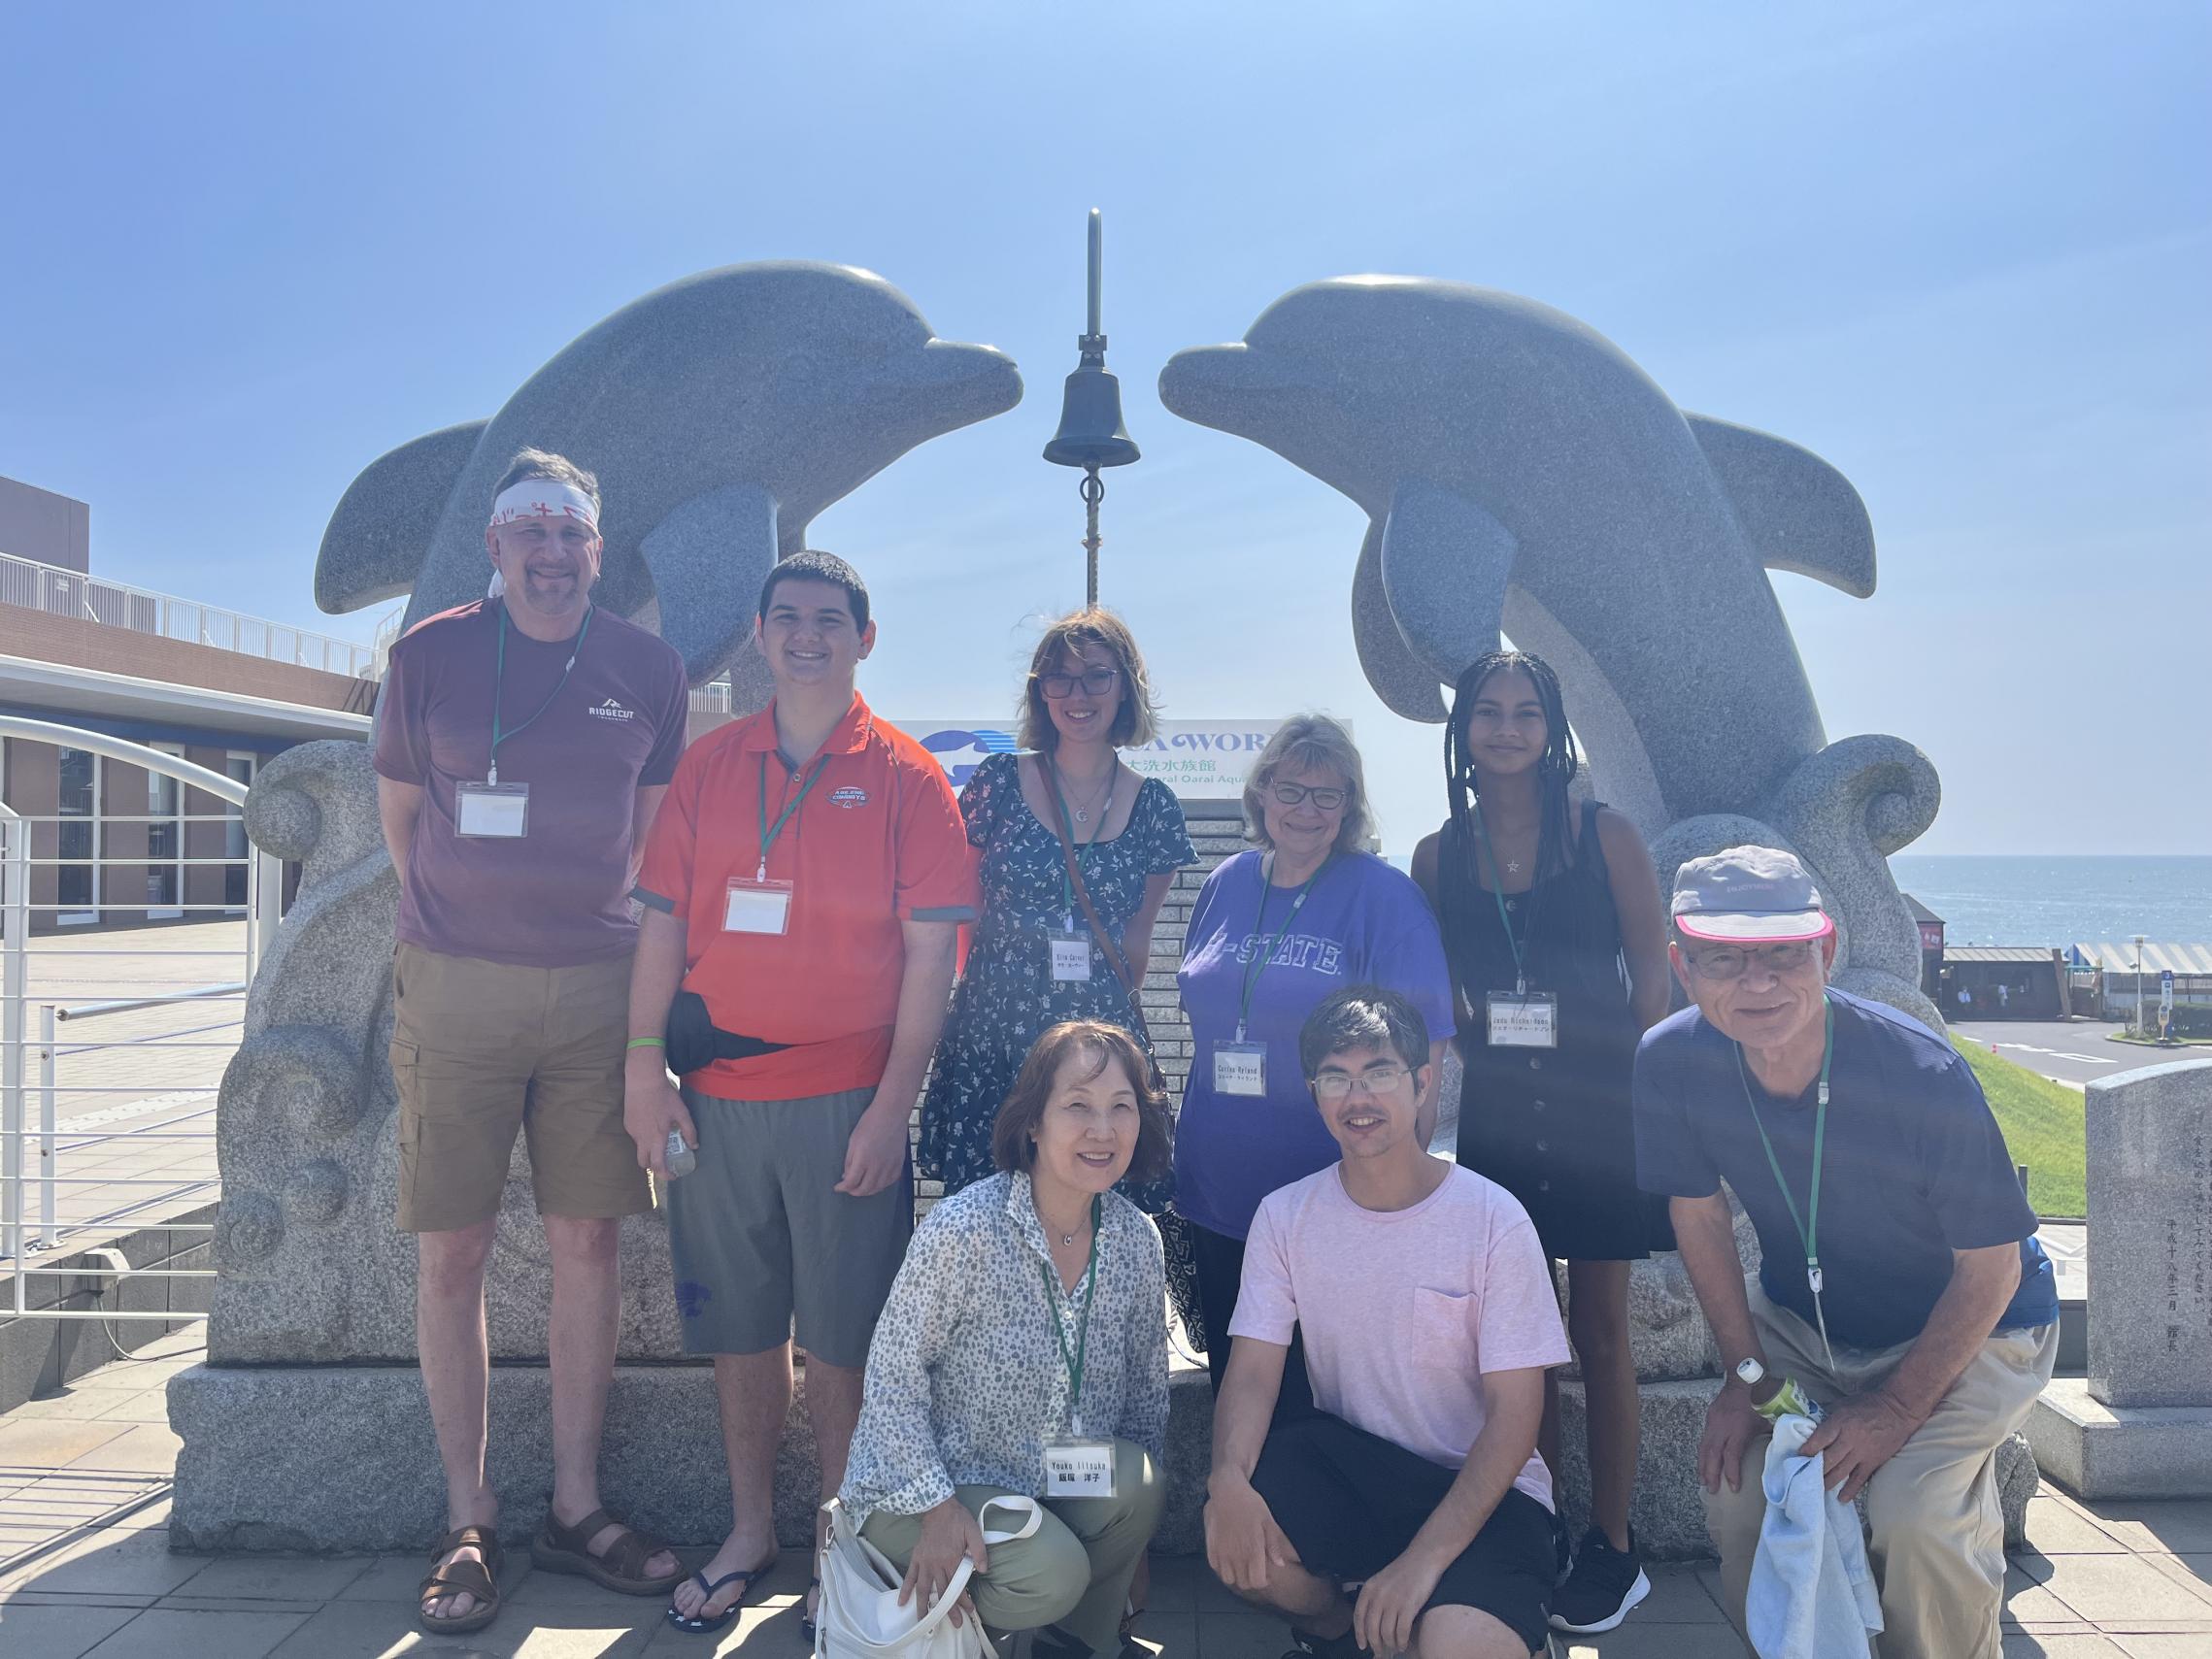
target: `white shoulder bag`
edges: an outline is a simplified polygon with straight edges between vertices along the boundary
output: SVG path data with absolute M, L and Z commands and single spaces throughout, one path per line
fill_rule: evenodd
M 914 1604 L 898 1605 L 904 1575 L 861 1536 L 847 1510 L 835 1500 L 825 1506 L 830 1520 L 820 1562 L 821 1594 L 817 1617 L 815 1659 L 998 1659 L 978 1619 L 968 1616 L 956 1627 L 947 1618 L 964 1591 L 974 1568 L 964 1557 L 934 1606 L 924 1609 Z M 1016 1531 L 983 1530 L 986 1548 L 1033 1537 L 1042 1523 L 1043 1508 L 1034 1498 L 1015 1497 L 989 1501 L 978 1519 L 998 1509 L 1025 1515 L 1022 1525 Z

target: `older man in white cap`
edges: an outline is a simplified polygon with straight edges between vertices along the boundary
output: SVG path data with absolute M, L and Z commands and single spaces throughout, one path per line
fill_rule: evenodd
M 1792 854 L 1741 846 L 1681 867 L 1672 903 L 1672 965 L 1695 1005 L 1652 1028 L 1639 1048 L 1633 1088 L 1639 1174 L 1645 1188 L 1667 1195 L 1683 1259 L 1722 1353 L 1727 1379 L 1709 1410 L 1698 1460 L 1728 1609 L 1740 1629 L 1765 1506 L 1759 1474 L 1770 1425 L 1753 1410 L 1753 1387 L 1770 1375 L 1793 1377 L 1827 1412 L 1802 1451 L 1824 1456 L 1827 1482 L 1847 1504 L 1864 1489 L 1883 1617 L 1881 1659 L 1997 1659 L 2004 1562 L 1994 1459 L 2051 1376 L 2057 1350 L 2057 1288 L 2000 1133 L 1970 1069 L 1945 1040 L 1907 1016 L 1827 985 L 1837 939 L 1812 879 Z M 1760 1271 L 1747 1281 L 1737 1253 L 1724 1179 L 1749 1212 L 1763 1250 Z
M 523 1132 L 553 1275 L 548 1329 L 553 1470 L 551 1510 L 532 1546 L 535 1563 L 633 1594 L 660 1594 L 682 1575 L 666 1546 L 609 1516 L 598 1501 L 596 1459 L 618 1341 L 620 1218 L 652 1206 L 622 1117 L 627 1001 L 635 927 L 626 899 L 648 829 L 686 743 L 688 697 L 682 659 L 665 642 L 590 605 L 601 555 L 597 481 L 562 456 L 523 449 L 497 488 L 486 536 L 493 581 L 487 598 L 424 619 L 393 646 L 380 704 L 375 754 L 382 826 L 400 884 L 390 1056 L 400 1101 L 398 1226 L 419 1236 L 417 1332 L 421 1370 L 445 1474 L 449 1524 L 421 1588 L 420 1622 L 448 1634 L 482 1628 L 498 1610 L 498 1504 L 486 1477 L 487 1353 L 484 1284 L 515 1138 Z

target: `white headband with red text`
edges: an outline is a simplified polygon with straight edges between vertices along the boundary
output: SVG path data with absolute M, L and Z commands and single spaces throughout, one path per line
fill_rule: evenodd
M 534 478 L 520 481 L 499 494 L 494 503 L 487 530 L 530 517 L 566 517 L 582 521 L 595 536 L 598 530 L 596 511 L 588 495 L 573 485 L 556 480 Z

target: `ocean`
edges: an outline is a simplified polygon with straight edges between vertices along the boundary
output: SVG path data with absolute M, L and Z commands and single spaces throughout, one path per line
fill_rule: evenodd
M 1907 852 L 1890 860 L 1898 884 L 1945 921 L 1947 945 L 2064 946 L 2084 941 L 2125 942 L 2139 933 L 2156 944 L 2212 943 L 2212 855 L 2172 857 L 1916 855 Z

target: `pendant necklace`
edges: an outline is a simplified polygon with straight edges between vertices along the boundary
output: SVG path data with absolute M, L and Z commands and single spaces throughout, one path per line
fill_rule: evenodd
M 1105 776 L 1103 789 L 1097 792 L 1087 807 L 1075 807 L 1073 813 L 1076 822 L 1088 825 L 1092 812 L 1098 810 L 1106 797 L 1110 796 L 1116 777 L 1119 762 L 1117 758 L 1109 767 Z M 1064 1242 L 1071 1242 L 1074 1235 L 1070 1234 Z

